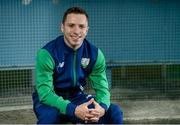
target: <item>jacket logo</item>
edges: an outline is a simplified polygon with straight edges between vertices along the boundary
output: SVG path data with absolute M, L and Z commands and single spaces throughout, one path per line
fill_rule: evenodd
M 60 68 L 58 67 L 62 68 L 64 66 L 64 62 L 60 62 L 62 63 L 59 63 L 57 67 Z
M 81 64 L 83 68 L 85 68 L 89 65 L 90 61 L 90 59 L 88 58 L 82 58 L 81 60 Z

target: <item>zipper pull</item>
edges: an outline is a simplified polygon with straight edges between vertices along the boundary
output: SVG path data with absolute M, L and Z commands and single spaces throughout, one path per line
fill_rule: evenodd
M 83 91 L 84 91 L 84 87 L 80 85 L 80 90 Z

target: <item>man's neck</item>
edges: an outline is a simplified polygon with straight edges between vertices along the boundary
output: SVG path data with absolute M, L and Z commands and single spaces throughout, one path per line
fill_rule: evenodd
M 72 46 L 68 43 L 66 39 L 64 37 L 65 44 L 69 47 L 71 48 L 75 51 L 80 48 L 82 44 L 78 46 Z

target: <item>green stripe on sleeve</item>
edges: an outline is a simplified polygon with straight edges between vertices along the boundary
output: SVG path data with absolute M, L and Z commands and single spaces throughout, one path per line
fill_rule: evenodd
M 54 90 L 53 83 L 53 72 L 55 65 L 54 61 L 50 54 L 47 50 L 43 49 L 40 49 L 38 52 L 36 62 L 36 89 L 38 93 L 39 98 L 42 103 L 49 105 L 58 109 L 59 109 L 60 113 L 65 114 L 66 114 L 66 109 L 67 105 L 71 102 L 69 100 L 65 100 L 60 96 L 57 95 Z
M 98 103 L 102 103 L 106 104 L 107 107 L 111 106 L 110 105 L 110 95 L 108 86 L 108 82 L 106 76 L 106 71 L 105 73 L 106 68 L 104 55 L 103 54 L 101 50 L 99 48 L 98 53 L 98 54 L 96 62 L 93 68 L 92 72 L 89 77 L 89 80 L 90 78 L 92 88 L 95 90 L 96 94 L 96 100 Z

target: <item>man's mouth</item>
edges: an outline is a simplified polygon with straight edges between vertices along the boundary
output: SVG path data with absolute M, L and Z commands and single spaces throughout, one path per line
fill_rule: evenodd
M 81 38 L 80 36 L 71 36 L 72 39 L 77 40 Z

